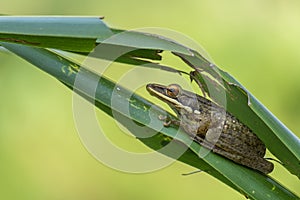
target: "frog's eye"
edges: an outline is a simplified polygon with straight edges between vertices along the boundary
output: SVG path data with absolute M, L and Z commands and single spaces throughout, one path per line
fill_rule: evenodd
M 168 86 L 166 90 L 166 94 L 171 97 L 173 97 L 173 98 L 178 96 L 180 92 L 180 86 L 175 84 L 172 84 Z

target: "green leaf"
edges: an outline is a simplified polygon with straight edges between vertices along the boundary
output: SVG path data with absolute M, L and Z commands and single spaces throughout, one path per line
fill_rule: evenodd
M 22 16 L 18 17 L 6 16 L 0 16 L 0 41 L 9 42 L 47 48 L 54 48 L 71 51 L 82 52 L 89 52 L 93 50 L 96 45 L 96 40 L 104 40 L 114 34 L 103 22 L 99 17 L 26 17 Z
M 103 43 L 133 48 L 143 46 L 143 49 L 161 49 L 173 51 L 188 55 L 192 55 L 189 49 L 173 41 L 157 35 L 132 31 L 126 31 L 107 28 L 100 17 L 37 17 L 26 17 L 22 16 L 18 17 L 14 16 L 0 16 L 0 41 L 9 42 L 46 48 L 53 48 L 75 52 L 90 52 L 95 48 L 96 44 Z
M 108 114 L 111 114 L 111 99 L 114 88 L 118 86 L 119 90 L 117 102 L 121 105 L 126 104 L 129 100 L 129 113 L 124 112 L 120 109 L 115 110 L 124 118 L 118 118 L 122 124 L 132 131 L 133 134 L 137 134 L 134 129 L 128 125 L 127 120 L 133 120 L 142 125 L 148 126 L 150 120 L 149 116 L 157 116 L 151 118 L 155 123 L 162 123 L 158 118 L 159 114 L 166 113 L 162 110 L 140 96 L 133 94 L 128 101 L 128 96 L 131 92 L 104 77 L 99 80 L 99 76 L 56 54 L 43 49 L 38 49 L 14 44 L 2 43 L 3 46 L 31 63 L 37 67 L 55 77 L 66 85 L 80 94 L 88 100 L 96 103 L 96 106 L 103 110 Z M 259 173 L 255 171 L 234 163 L 227 159 L 213 153 L 210 153 L 201 160 L 197 155 L 202 147 L 199 144 L 192 141 L 186 134 L 182 133 L 177 134 L 178 131 L 172 127 L 163 127 L 157 135 L 149 138 L 137 138 L 151 148 L 159 151 L 165 143 L 166 136 L 168 136 L 182 142 L 177 144 L 174 148 L 162 151 L 163 154 L 173 157 L 175 151 L 182 150 L 184 144 L 190 144 L 190 148 L 193 152 L 189 150 L 185 152 L 179 159 L 181 161 L 204 171 L 217 178 L 221 181 L 243 194 L 253 199 L 300 199 L 270 177 Z M 83 85 L 88 87 L 91 82 L 97 81 L 97 87 L 95 99 L 83 88 L 73 88 L 75 79 L 79 72 L 83 76 L 81 79 L 87 83 Z M 147 134 L 146 132 L 141 134 Z M 152 129 L 152 127 L 147 128 Z
M 112 31 L 116 34 L 109 38 L 110 39 L 104 41 L 98 39 L 97 41 L 100 43 L 110 44 L 114 45 L 118 45 L 126 47 L 131 47 L 139 49 L 154 49 L 161 50 L 174 51 L 187 55 L 193 55 L 193 54 L 190 50 L 190 49 L 170 39 L 154 34 L 132 31 L 125 31 L 112 29 Z

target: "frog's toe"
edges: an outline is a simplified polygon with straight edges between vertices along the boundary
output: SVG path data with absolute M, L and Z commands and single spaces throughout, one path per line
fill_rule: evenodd
M 167 120 L 167 116 L 165 115 L 159 115 L 158 118 L 159 120 L 163 121 Z

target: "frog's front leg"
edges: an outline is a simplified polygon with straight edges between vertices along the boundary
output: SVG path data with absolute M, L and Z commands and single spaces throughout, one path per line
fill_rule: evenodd
M 159 120 L 164 121 L 164 124 L 162 124 L 166 127 L 170 127 L 168 126 L 173 125 L 180 126 L 180 121 L 178 120 L 173 120 L 171 119 L 167 116 L 163 115 L 159 115 Z

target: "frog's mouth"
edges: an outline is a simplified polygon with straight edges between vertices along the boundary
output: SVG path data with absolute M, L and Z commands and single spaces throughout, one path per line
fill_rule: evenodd
M 167 92 L 167 87 L 163 85 L 157 84 L 147 84 L 146 88 L 149 93 L 153 96 L 154 96 L 167 103 L 170 105 L 176 106 L 181 105 L 181 104 L 176 97 L 172 97 L 168 96 L 166 92 Z

